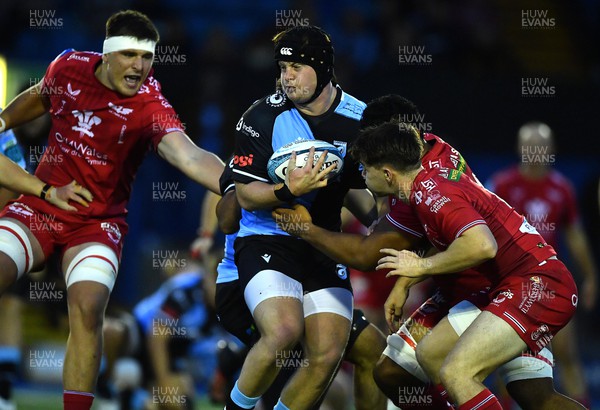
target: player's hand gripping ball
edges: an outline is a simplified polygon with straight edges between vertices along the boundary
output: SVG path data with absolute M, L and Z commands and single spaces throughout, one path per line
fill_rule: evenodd
M 314 157 L 314 163 L 316 163 L 323 153 L 327 150 L 327 155 L 323 164 L 322 170 L 335 163 L 336 167 L 327 175 L 330 180 L 342 172 L 344 161 L 339 149 L 333 145 L 324 141 L 318 140 L 298 140 L 283 146 L 273 153 L 268 162 L 267 168 L 269 176 L 274 183 L 284 183 L 289 160 L 293 151 L 296 151 L 296 167 L 301 168 L 307 164 L 309 157 L 309 151 L 311 147 L 315 146 Z

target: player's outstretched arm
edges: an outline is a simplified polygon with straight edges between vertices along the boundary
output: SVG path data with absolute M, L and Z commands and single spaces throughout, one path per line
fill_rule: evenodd
M 35 176 L 30 174 L 5 156 L 0 153 L 0 185 L 15 192 L 39 197 L 47 184 Z M 77 211 L 77 209 L 69 204 L 71 200 L 87 207 L 88 203 L 92 201 L 92 196 L 90 192 L 73 180 L 70 184 L 57 188 L 51 185 L 45 192 L 44 199 L 60 209 L 71 211 Z
M 40 116 L 49 110 L 50 104 L 48 97 L 42 94 L 42 81 L 19 94 L 10 102 L 0 114 L 0 132 L 13 128 L 28 122 Z
M 37 196 L 41 193 L 45 183 L 21 168 L 21 167 L 2 154 L 0 154 L 0 185 L 8 189 L 17 193 L 26 194 Z
M 463 232 L 458 238 L 454 240 L 446 250 L 429 257 L 423 258 L 410 251 L 385 248 L 380 251 L 385 255 L 378 262 L 377 269 L 391 269 L 387 276 L 401 276 L 417 278 L 425 275 L 446 274 L 458 272 L 479 265 L 484 262 L 495 257 L 497 250 L 497 242 L 487 225 L 481 224 L 472 227 Z
M 188 136 L 181 132 L 171 132 L 163 137 L 157 148 L 159 155 L 171 164 L 180 170 L 189 177 L 213 192 L 220 195 L 219 180 L 224 168 L 224 163 L 216 155 L 201 148 L 194 144 Z
M 295 205 L 293 209 L 279 208 L 273 212 L 273 216 L 281 228 L 289 233 L 302 238 L 334 260 L 362 271 L 370 271 L 374 270 L 381 255 L 378 250 L 388 247 L 396 249 L 409 249 L 418 245 L 417 240 L 404 235 L 389 223 L 384 217 L 375 228 L 372 234 L 368 236 L 330 231 L 313 224 L 312 219 L 307 209 L 301 205 Z

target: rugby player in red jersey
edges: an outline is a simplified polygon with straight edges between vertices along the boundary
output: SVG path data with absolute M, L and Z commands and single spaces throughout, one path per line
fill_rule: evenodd
M 453 310 L 449 316 L 454 332 L 459 335 L 474 319 L 488 302 L 484 294 L 490 283 L 486 278 L 475 273 L 461 275 L 460 281 L 454 281 L 454 275 L 433 278 L 438 290 L 402 324 L 402 311 L 413 279 L 399 277 L 385 304 L 385 315 L 391 330 L 395 332 L 388 337 L 388 345 L 377 365 L 374 375 L 379 386 L 395 404 L 405 409 L 447 409 L 446 400 L 440 400 L 436 391 L 424 388 L 429 379 L 416 360 L 415 352 L 417 344 L 449 311 L 454 305 L 465 300 L 460 311 Z M 308 213 L 302 206 L 291 209 L 277 209 L 277 213 L 284 214 L 308 228 L 292 233 L 301 237 L 334 259 L 357 269 L 368 270 L 374 269 L 380 256 L 379 249 L 384 248 L 407 249 L 422 249 L 425 233 L 416 215 L 409 205 L 390 194 L 389 199 L 389 213 L 383 217 L 368 236 L 328 231 L 313 224 Z M 552 370 L 553 356 L 547 348 L 535 355 L 528 352 L 502 366 L 499 370 L 510 394 L 524 410 L 546 409 L 549 402 L 567 409 L 574 402 L 554 390 Z M 361 121 L 361 128 L 377 125 L 392 118 L 410 121 L 424 118 L 412 102 L 398 95 L 386 95 L 369 102 L 363 113 Z M 423 133 L 425 143 L 421 162 L 425 169 L 443 168 L 464 169 L 466 173 L 471 174 L 470 169 L 458 151 L 434 134 Z M 372 280 L 382 280 L 377 276 Z
M 102 350 L 102 326 L 105 308 L 117 275 L 124 236 L 127 232 L 126 209 L 134 176 L 146 153 L 151 149 L 194 180 L 215 192 L 219 192 L 218 180 L 224 164 L 214 155 L 197 147 L 186 135 L 176 113 L 161 93 L 160 85 L 151 72 L 155 46 L 160 37 L 152 22 L 142 13 L 129 10 L 113 14 L 106 22 L 106 36 L 102 53 L 65 51 L 50 64 L 41 82 L 17 96 L 0 115 L 8 130 L 50 111 L 52 126 L 45 154 L 61 155 L 60 165 L 42 159 L 35 176 L 51 185 L 60 186 L 75 180 L 85 185 L 92 193 L 94 201 L 86 208 L 74 204 L 79 213 L 58 212 L 42 199 L 35 196 L 25 195 L 7 206 L 0 215 L 0 291 L 4 291 L 24 273 L 40 268 L 51 253 L 59 252 L 67 286 L 70 331 L 63 368 L 64 408 L 68 410 L 86 410 L 90 408 Z M 43 224 L 50 219 L 54 224 Z
M 413 125 L 390 122 L 364 131 L 351 148 L 352 155 L 362 163 L 367 186 L 378 195 L 394 194 L 413 207 L 429 240 L 439 252 L 424 258 L 406 250 L 382 249 L 384 255 L 378 264 L 378 269 L 391 269 L 389 275 L 415 278 L 456 273 L 471 268 L 491 281 L 490 302 L 458 338 L 452 338 L 452 326 L 446 317 L 417 345 L 417 358 L 427 374 L 436 383 L 443 383 L 451 398 L 463 409 L 502 409 L 497 399 L 481 382 L 494 370 L 529 349 L 535 353 L 543 349 L 574 314 L 577 303 L 577 289 L 570 273 L 557 258 L 554 249 L 518 214 L 506 203 L 483 187 L 475 180 L 459 170 L 444 168 L 428 171 L 421 164 L 423 141 Z M 550 290 L 553 297 L 545 297 L 541 289 Z
M 589 244 L 580 220 L 574 188 L 566 177 L 552 167 L 556 157 L 552 131 L 548 125 L 540 122 L 529 122 L 520 128 L 518 134 L 518 150 L 520 161 L 519 166 L 513 166 L 494 174 L 486 186 L 492 191 L 512 205 L 516 211 L 524 215 L 530 224 L 536 228 L 548 243 L 558 250 L 559 236 L 563 236 L 573 261 L 583 275 L 580 291 L 580 301 L 585 310 L 591 311 L 596 304 L 598 280 L 597 271 Z M 577 337 L 575 322 L 573 319 L 557 336 L 552 342 L 553 350 L 561 376 L 561 385 L 570 396 L 589 406 L 590 402 L 576 343 Z

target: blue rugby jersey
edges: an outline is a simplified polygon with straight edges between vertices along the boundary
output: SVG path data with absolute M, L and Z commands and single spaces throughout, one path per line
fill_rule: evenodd
M 341 175 L 330 181 L 326 187 L 314 191 L 296 200 L 307 207 L 316 225 L 336 232 L 341 226 L 340 213 L 344 198 L 349 189 L 366 188 L 357 163 L 346 155 L 348 147 L 358 135 L 360 119 L 366 104 L 345 92 L 338 86 L 336 97 L 330 109 L 324 114 L 317 116 L 310 116 L 300 113 L 282 92 L 277 92 L 258 100 L 245 112 L 236 125 L 236 143 L 235 154 L 230 164 L 233 168 L 235 182 L 247 183 L 255 181 L 274 183 L 268 178 L 267 163 L 272 154 L 282 146 L 299 139 L 319 139 L 337 146 L 344 158 L 344 168 Z M 261 210 L 251 211 L 243 210 L 238 236 L 242 237 L 252 235 L 289 235 L 277 227 L 270 210 Z

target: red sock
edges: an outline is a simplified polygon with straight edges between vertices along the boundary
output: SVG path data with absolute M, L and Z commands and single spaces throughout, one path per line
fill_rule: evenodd
M 484 390 L 459 407 L 459 410 L 471 410 L 475 409 L 480 410 L 503 410 L 503 409 L 498 400 L 488 389 L 484 389 Z
M 434 401 L 438 400 L 445 406 L 444 408 L 450 409 L 454 409 L 454 408 L 450 403 L 451 399 L 447 391 L 441 382 L 440 384 L 436 385 L 431 385 L 430 389 L 433 393 Z
M 64 410 L 90 410 L 93 402 L 94 396 L 92 393 L 66 390 L 64 390 L 63 394 L 63 398 Z

